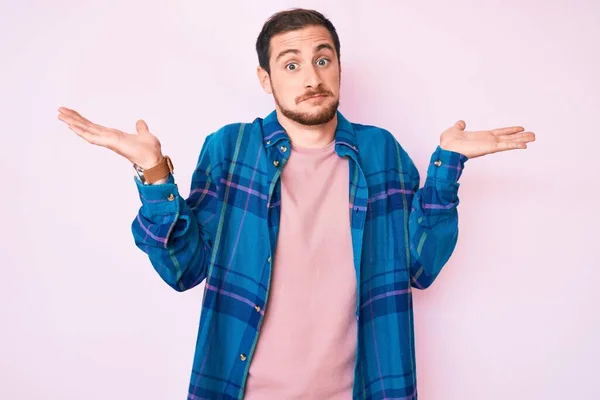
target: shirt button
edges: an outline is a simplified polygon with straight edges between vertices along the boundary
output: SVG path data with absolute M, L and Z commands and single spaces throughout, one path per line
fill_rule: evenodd
M 442 165 L 442 162 L 440 160 L 436 160 L 434 163 L 434 165 L 438 167 Z
M 261 307 L 259 305 L 255 305 L 255 307 L 254 307 L 256 311 L 256 312 L 260 312 L 261 311 Z
M 173 201 L 175 198 L 176 197 L 172 194 L 169 194 L 167 198 L 168 201 Z
M 240 360 L 242 361 L 246 361 L 247 358 L 245 354 L 242 353 L 240 356 Z
M 273 163 L 274 166 L 277 167 L 279 166 L 280 162 L 278 160 L 274 160 Z
M 286 146 L 282 146 L 280 147 L 281 151 L 285 153 L 287 151 L 287 147 Z
M 270 255 L 268 258 L 268 262 L 271 263 L 272 259 Z
M 265 143 L 268 145 L 272 142 L 270 140 Z

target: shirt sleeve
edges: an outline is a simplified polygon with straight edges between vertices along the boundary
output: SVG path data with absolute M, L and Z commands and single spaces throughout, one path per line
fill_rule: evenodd
M 213 233 L 208 222 L 216 213 L 218 197 L 216 185 L 213 180 L 213 173 L 210 154 L 210 135 L 203 146 L 193 175 L 189 198 L 182 198 L 174 178 L 171 174 L 166 183 L 154 185 L 144 185 L 136 177 L 135 180 L 142 205 L 131 225 L 134 241 L 137 247 L 147 254 L 152 265 L 163 280 L 177 291 L 184 291 L 198 285 L 206 276 L 206 271 L 213 240 Z
M 442 149 L 439 145 L 431 156 L 426 178 L 423 188 L 419 188 L 420 182 L 418 171 L 414 175 L 412 185 L 415 192 L 413 199 L 408 228 L 410 238 L 411 260 L 410 270 L 412 286 L 423 289 L 431 285 L 449 259 L 455 248 L 458 236 L 458 216 L 457 207 L 459 203 L 458 193 L 459 185 L 458 181 L 461 176 L 467 157 L 461 154 Z M 416 171 L 413 164 L 412 169 Z

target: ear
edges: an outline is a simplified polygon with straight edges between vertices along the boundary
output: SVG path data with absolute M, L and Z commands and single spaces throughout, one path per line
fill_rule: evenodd
M 268 72 L 261 67 L 257 67 L 257 76 L 261 85 L 266 93 L 271 94 L 273 93 L 269 76 Z

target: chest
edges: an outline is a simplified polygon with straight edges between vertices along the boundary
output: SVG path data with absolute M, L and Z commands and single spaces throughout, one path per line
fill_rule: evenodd
M 267 285 L 270 274 L 270 263 L 265 261 L 273 258 L 280 238 L 280 228 L 284 226 L 302 233 L 306 243 L 320 242 L 324 243 L 349 231 L 352 255 L 358 280 L 364 281 L 392 269 L 399 270 L 406 269 L 408 221 L 412 200 L 404 176 L 376 166 L 363 166 L 351 157 L 338 158 L 339 162 L 335 165 L 324 163 L 317 168 L 313 164 L 291 163 L 273 169 L 267 159 L 261 169 L 242 163 L 228 168 L 229 174 L 222 176 L 219 196 L 222 202 L 218 218 L 213 219 L 220 225 L 213 227 L 220 236 L 220 247 L 215 259 L 217 263 L 251 280 Z M 320 232 L 318 237 L 311 236 L 311 232 Z M 216 274 L 223 269 L 215 269 Z

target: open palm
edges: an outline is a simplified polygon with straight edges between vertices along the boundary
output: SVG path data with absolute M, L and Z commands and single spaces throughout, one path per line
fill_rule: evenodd
M 159 163 L 162 159 L 161 145 L 157 137 L 151 134 L 146 123 L 142 120 L 137 121 L 136 126 L 137 134 L 129 134 L 116 129 L 109 128 L 93 123 L 75 111 L 64 107 L 60 107 L 58 119 L 66 123 L 69 128 L 89 143 L 107 148 L 126 158 L 131 162 L 145 168 L 149 168 Z
M 440 146 L 444 149 L 456 152 L 462 154 L 468 158 L 473 158 L 502 151 L 518 149 L 527 149 L 527 143 L 535 141 L 535 134 L 532 132 L 526 132 L 524 128 L 519 126 L 500 128 L 487 131 L 465 131 L 466 125 L 464 121 L 460 120 L 450 128 L 443 132 L 440 138 Z

